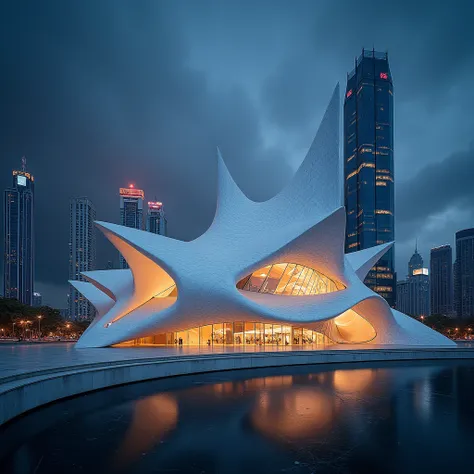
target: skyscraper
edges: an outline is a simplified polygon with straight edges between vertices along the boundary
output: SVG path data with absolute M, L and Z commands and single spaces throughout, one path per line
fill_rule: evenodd
M 167 236 L 167 222 L 164 211 L 163 204 L 160 202 L 153 201 L 148 203 L 148 210 L 146 222 L 146 230 L 153 233 Z
M 69 252 L 69 280 L 83 280 L 81 272 L 95 270 L 96 254 L 96 244 L 94 222 L 96 218 L 96 211 L 92 202 L 86 197 L 78 197 L 70 200 L 70 229 Z M 68 307 L 69 318 L 73 320 L 90 320 L 94 317 L 95 311 L 93 307 L 85 297 L 70 284 L 70 292 L 68 300 Z
M 429 269 L 423 267 L 423 259 L 416 248 L 408 264 L 408 274 L 406 280 L 397 283 L 397 309 L 410 315 L 415 317 L 426 316 L 430 315 L 430 290 Z
M 452 249 L 450 245 L 444 245 L 431 249 L 430 258 L 430 292 L 431 314 L 440 314 L 446 316 L 452 315 L 453 309 L 453 285 L 452 262 Z
M 456 252 L 455 275 L 455 302 L 457 317 L 463 319 L 474 318 L 474 228 L 459 231 L 456 234 Z
M 127 188 L 120 188 L 120 207 L 121 225 L 137 229 L 143 229 L 143 213 L 144 191 L 140 189 L 136 189 L 132 184 Z M 120 268 L 129 268 L 127 263 L 121 254 L 120 257 Z
M 34 237 L 34 177 L 26 169 L 26 158 L 22 157 L 22 170 L 13 170 L 13 185 L 4 191 L 4 297 L 9 298 L 14 298 L 25 304 L 32 305 L 34 288 L 34 260 L 35 256 Z
M 348 74 L 344 105 L 344 145 L 345 203 L 347 218 L 345 249 L 349 253 L 394 240 L 394 179 L 393 136 L 393 86 L 387 53 L 364 50 L 356 61 L 354 70 Z M 394 307 L 396 296 L 394 262 L 394 250 L 390 249 L 379 261 L 375 267 L 371 269 L 365 281 L 368 286 L 385 298 L 390 305 Z

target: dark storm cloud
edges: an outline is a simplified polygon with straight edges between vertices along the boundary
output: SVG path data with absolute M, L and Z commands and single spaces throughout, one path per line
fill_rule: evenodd
M 99 219 L 118 221 L 118 187 L 134 182 L 145 189 L 149 197 L 164 200 L 169 219 L 170 234 L 187 240 L 202 233 L 211 220 L 215 205 L 216 149 L 217 144 L 248 194 L 263 200 L 276 190 L 288 176 L 288 166 L 281 154 L 266 149 L 262 144 L 258 113 L 244 90 L 236 85 L 211 91 L 204 73 L 186 66 L 187 50 L 182 34 L 173 22 L 173 11 L 152 2 L 139 4 L 109 2 L 70 4 L 63 2 L 47 2 L 40 5 L 11 6 L 4 14 L 3 43 L 11 46 L 2 56 L 2 71 L 9 71 L 0 78 L 3 96 L 2 131 L 2 185 L 8 185 L 8 177 L 23 153 L 30 157 L 29 165 L 36 177 L 36 200 L 37 281 L 63 284 L 67 278 L 68 200 L 71 196 L 87 195 L 96 203 Z M 257 179 L 244 180 L 248 173 L 266 177 L 257 188 Z M 115 258 L 116 252 L 105 246 L 99 250 L 109 258 Z M 277 166 L 269 166 L 274 158 Z
M 474 187 L 473 183 L 474 171 L 474 141 L 468 150 L 455 153 L 440 162 L 429 164 L 408 180 L 398 185 L 397 192 L 397 210 L 400 214 L 400 222 L 417 222 L 430 216 L 442 213 L 452 208 L 474 210 Z
M 211 1 L 95 1 L 69 2 L 49 0 L 40 2 L 19 0 L 0 6 L 1 69 L 0 82 L 0 182 L 2 189 L 10 184 L 10 174 L 24 153 L 29 157 L 29 166 L 36 177 L 37 279 L 47 292 L 66 284 L 68 251 L 68 198 L 86 194 L 96 204 L 99 219 L 118 222 L 118 188 L 131 182 L 145 189 L 147 197 L 164 201 L 171 236 L 191 240 L 207 228 L 215 209 L 216 149 L 218 145 L 232 173 L 247 194 L 260 201 L 277 192 L 288 180 L 309 146 L 335 83 L 339 80 L 344 88 L 345 75 L 363 46 L 389 51 L 395 86 L 395 150 L 397 194 L 397 261 L 405 264 L 415 232 L 426 245 L 448 242 L 459 226 L 472 226 L 472 201 L 467 200 L 466 176 L 472 173 L 472 150 L 464 153 L 474 134 L 472 74 L 474 70 L 474 52 L 470 31 L 473 6 L 470 1 L 436 2 L 422 0 L 387 2 L 361 0 L 225 2 Z M 434 199 L 422 199 L 422 190 L 430 195 L 443 172 L 447 177 L 446 185 Z M 117 256 L 116 252 L 101 239 L 99 265 Z

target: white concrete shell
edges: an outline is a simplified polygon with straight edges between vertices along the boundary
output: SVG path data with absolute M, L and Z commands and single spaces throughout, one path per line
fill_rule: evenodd
M 413 319 L 390 308 L 385 300 L 364 285 L 363 280 L 368 271 L 392 244 L 387 244 L 347 255 L 344 254 L 345 212 L 341 204 L 341 189 L 339 149 L 339 87 L 336 88 L 320 127 L 304 161 L 287 187 L 267 202 L 255 202 L 247 198 L 232 179 L 218 150 L 218 196 L 216 213 L 210 228 L 194 241 L 186 242 L 105 222 L 97 222 L 98 227 L 127 260 L 131 270 L 116 270 L 87 272 L 83 275 L 89 282 L 70 281 L 97 308 L 97 317 L 77 343 L 77 347 L 103 347 L 160 333 L 184 330 L 213 323 L 241 321 L 280 323 L 317 330 L 338 343 L 356 343 L 448 346 L 455 343 Z M 340 290 L 321 294 L 302 296 L 288 296 L 239 290 L 236 286 L 240 280 L 262 267 L 283 262 L 290 262 L 308 267 L 336 282 Z

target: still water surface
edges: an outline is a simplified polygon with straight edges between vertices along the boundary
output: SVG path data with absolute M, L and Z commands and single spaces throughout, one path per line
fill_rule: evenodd
M 474 472 L 474 421 L 474 362 L 461 362 L 388 364 L 368 367 L 348 365 L 329 370 L 320 366 L 213 374 L 144 383 L 100 392 L 53 405 L 22 418 L 0 432 L 0 471 L 14 474 L 41 473 L 253 473 L 403 473 Z

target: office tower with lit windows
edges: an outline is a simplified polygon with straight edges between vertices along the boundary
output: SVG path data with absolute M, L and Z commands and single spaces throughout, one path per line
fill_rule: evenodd
M 120 188 L 120 221 L 121 225 L 132 228 L 143 230 L 143 213 L 144 191 L 140 189 L 136 189 L 133 184 L 126 188 Z M 122 255 L 120 255 L 120 268 L 125 269 L 129 267 Z
M 148 202 L 148 211 L 146 221 L 146 230 L 155 234 L 158 234 L 166 236 L 167 234 L 167 222 L 164 211 L 163 204 L 160 202 L 153 201 Z
M 363 50 L 361 56 L 355 60 L 355 69 L 348 74 L 344 105 L 344 195 L 346 211 L 346 252 L 350 253 L 394 240 L 394 165 L 393 142 L 393 86 L 387 53 L 381 53 L 371 50 Z M 385 298 L 391 307 L 395 305 L 396 297 L 396 277 L 394 269 L 394 250 L 392 247 L 371 270 L 365 280 L 366 285 Z
M 406 313 L 414 317 L 427 317 L 430 313 L 430 288 L 429 269 L 423 267 L 423 259 L 416 248 L 414 253 L 410 259 L 408 266 L 408 274 L 406 279 L 397 283 L 397 297 L 396 302 L 398 310 Z
M 446 316 L 452 315 L 453 311 L 453 278 L 452 249 L 450 245 L 445 245 L 432 248 L 430 254 L 430 305 L 431 315 L 440 314 Z
M 70 200 L 70 228 L 69 251 L 69 280 L 84 280 L 81 272 L 94 270 L 96 267 L 96 243 L 94 222 L 96 218 L 96 212 L 95 207 L 91 201 L 86 197 L 79 197 Z M 68 300 L 68 314 L 70 319 L 75 320 L 92 320 L 95 314 L 95 310 L 88 300 L 71 285 Z
M 4 191 L 4 297 L 16 299 L 25 304 L 33 305 L 35 252 L 34 239 L 34 177 L 26 169 L 26 158 L 22 157 L 22 170 L 13 170 L 13 185 Z
M 459 231 L 456 234 L 456 251 L 455 274 L 455 304 L 457 317 L 461 319 L 470 319 L 474 318 L 474 228 Z

